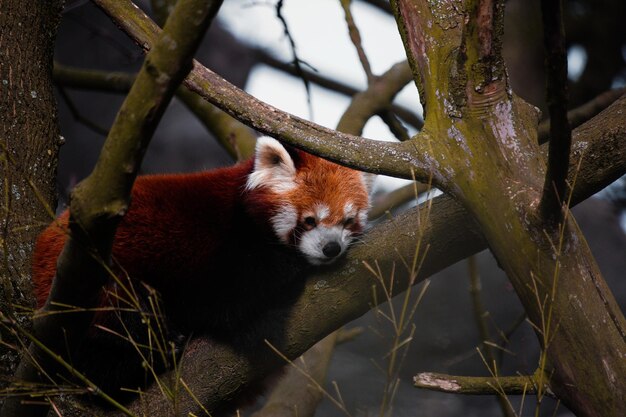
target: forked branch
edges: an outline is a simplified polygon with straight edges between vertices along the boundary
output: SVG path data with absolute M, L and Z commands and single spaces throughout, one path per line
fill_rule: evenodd
M 381 142 L 338 132 L 307 121 L 280 110 L 260 101 L 237 88 L 199 63 L 195 62 L 194 68 L 184 84 L 189 88 L 234 117 L 257 130 L 275 137 L 287 143 L 338 163 L 374 173 L 406 178 L 415 178 L 425 180 L 432 176 L 438 178 L 436 167 L 428 157 L 427 136 L 421 141 L 413 144 Z M 130 36 L 142 47 L 149 49 L 161 29 L 128 0 L 93 0 L 106 13 Z M 415 152 L 414 146 L 425 146 L 420 152 Z
M 56 276 L 43 312 L 59 312 L 64 306 L 73 305 L 85 310 L 79 314 L 42 314 L 33 322 L 37 343 L 31 343 L 28 354 L 24 356 L 16 373 L 16 382 L 38 382 L 41 377 L 39 370 L 44 369 L 43 375 L 55 375 L 59 365 L 54 354 L 66 353 L 68 346 L 77 347 L 90 322 L 100 297 L 100 291 L 107 278 L 106 265 L 109 261 L 115 230 L 129 203 L 131 189 L 150 139 L 175 90 L 191 68 L 193 56 L 213 17 L 221 5 L 221 0 L 180 0 L 174 10 L 154 48 L 148 55 L 113 125 L 96 166 L 90 176 L 78 185 L 72 194 L 70 229 L 66 245 L 59 259 Z M 1 412 L 3 417 L 19 416 L 44 416 L 48 410 L 48 406 L 33 406 L 23 403 L 21 397 L 8 397 Z M 130 414 L 125 408 L 121 407 L 123 414 Z

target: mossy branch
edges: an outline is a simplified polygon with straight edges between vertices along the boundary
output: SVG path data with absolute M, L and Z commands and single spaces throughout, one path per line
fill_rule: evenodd
M 260 101 L 237 88 L 210 70 L 196 62 L 193 70 L 185 81 L 185 85 L 213 104 L 254 129 L 270 135 L 287 143 L 338 163 L 374 173 L 406 178 L 414 177 L 425 181 L 431 177 L 438 179 L 436 166 L 428 156 L 429 136 L 423 135 L 422 140 L 411 144 L 383 142 L 337 132 L 289 114 Z M 141 46 L 149 49 L 160 30 L 144 13 L 127 0 L 94 0 L 119 26 Z M 419 152 L 415 152 L 416 145 Z
M 417 219 L 423 215 L 418 207 L 376 226 L 364 236 L 362 244 L 356 246 L 349 252 L 347 261 L 331 271 L 321 272 L 309 278 L 302 296 L 289 311 L 275 311 L 265 319 L 270 326 L 275 317 L 289 317 L 282 340 L 270 342 L 288 358 L 296 358 L 324 336 L 368 311 L 372 303 L 371 289 L 374 281 L 362 263 L 363 260 L 376 260 L 384 271 L 412 256 L 417 239 L 421 238 L 423 245 L 429 245 L 429 256 L 425 258 L 416 283 L 446 267 L 486 248 L 486 242 L 469 214 L 454 200 L 446 196 L 435 197 L 430 210 L 429 223 Z M 242 354 L 210 340 L 199 338 L 193 341 L 185 355 L 179 375 L 186 381 L 194 383 L 190 387 L 204 405 L 209 409 L 232 395 L 245 383 L 265 374 L 283 362 L 262 343 L 250 348 L 250 355 Z M 626 121 L 622 116 L 626 109 L 626 97 L 622 97 L 605 111 L 574 132 L 574 149 L 584 150 L 572 200 L 575 204 L 589 197 L 626 172 Z M 166 415 L 171 406 L 158 389 L 152 386 L 144 395 L 144 399 L 131 406 L 131 410 L 144 411 L 141 404 L 149 404 L 151 415 Z M 177 397 L 180 412 L 199 412 L 197 403 L 184 391 Z M 399 292 L 405 289 L 409 281 L 402 268 L 396 267 L 394 288 Z M 421 237 L 410 233 L 420 221 L 423 226 Z M 571 176 L 576 175 L 572 165 Z
M 218 141 L 234 160 L 244 159 L 252 155 L 254 151 L 256 136 L 251 129 L 209 103 L 197 94 L 182 86 L 176 90 L 176 95 Z M 71 67 L 55 62 L 53 70 L 54 81 L 58 84 L 65 87 L 108 92 L 127 93 L 132 86 L 136 78 L 136 74 L 121 72 L 112 72 Z
M 69 237 L 58 262 L 57 272 L 48 300 L 43 308 L 44 312 L 59 310 L 59 305 L 72 305 L 87 309 L 97 306 L 102 285 L 106 282 L 107 274 L 103 265 L 109 261 L 115 230 L 129 203 L 130 192 L 147 146 L 159 120 L 177 87 L 191 68 L 194 53 L 213 17 L 221 5 L 221 1 L 193 0 L 180 0 L 153 48 L 148 55 L 113 125 L 96 166 L 90 176 L 78 185 L 72 193 L 70 229 Z M 40 379 L 39 366 L 53 376 L 59 364 L 47 352 L 65 353 L 68 347 L 77 346 L 91 320 L 93 312 L 86 312 L 79 314 L 44 314 L 34 321 L 35 335 L 41 344 L 31 343 L 29 354 L 22 360 L 15 376 L 17 381 L 36 381 Z M 19 397 L 7 398 L 1 416 L 40 416 L 47 413 L 47 407 L 23 405 Z M 38 364 L 31 362 L 28 357 L 35 358 Z M 41 349 L 40 345 L 46 346 L 47 350 Z
M 460 376 L 455 376 L 437 373 L 420 373 L 414 377 L 414 387 L 430 390 L 449 393 L 472 395 L 498 395 L 502 396 L 517 395 L 531 395 L 536 394 L 537 390 L 536 388 L 538 383 L 534 375 L 520 376 L 482 377 Z M 551 393 L 549 386 L 545 386 L 542 392 Z

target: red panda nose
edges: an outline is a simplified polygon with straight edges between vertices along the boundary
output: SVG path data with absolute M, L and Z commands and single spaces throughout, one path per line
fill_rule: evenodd
M 322 251 L 325 256 L 329 258 L 333 258 L 339 255 L 341 251 L 341 247 L 336 241 L 332 241 L 328 243 L 323 247 Z

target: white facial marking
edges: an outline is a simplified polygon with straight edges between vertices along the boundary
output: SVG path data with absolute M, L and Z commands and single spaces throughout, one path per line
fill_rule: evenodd
M 358 219 L 360 224 L 364 227 L 367 223 L 367 219 L 368 215 L 367 210 L 360 210 L 358 213 L 357 217 Z
M 356 211 L 352 202 L 348 202 L 344 207 L 344 218 L 348 219 L 346 218 L 354 217 L 356 213 Z
M 298 215 L 297 211 L 293 206 L 286 204 L 281 206 L 276 215 L 271 218 L 272 225 L 276 234 L 283 243 L 289 243 L 289 233 L 296 228 Z
M 321 222 L 322 221 L 329 216 L 330 212 L 330 210 L 328 206 L 322 203 L 317 203 L 314 207 L 315 213 L 317 217 L 317 220 Z
M 268 137 L 261 137 L 257 139 L 255 154 L 254 170 L 248 177 L 246 185 L 246 190 L 251 190 L 261 186 L 266 186 L 276 192 L 281 193 L 292 190 L 296 186 L 295 181 L 296 169 L 291 157 L 284 147 L 275 139 Z
M 299 243 L 299 249 L 306 257 L 309 262 L 314 265 L 318 265 L 329 264 L 338 258 L 344 253 L 351 241 L 351 235 L 350 231 L 344 229 L 342 225 L 337 225 L 328 227 L 323 225 L 319 225 L 310 231 L 304 232 Z M 340 253 L 335 257 L 327 257 L 323 251 L 324 247 L 331 242 L 336 242 L 340 248 Z

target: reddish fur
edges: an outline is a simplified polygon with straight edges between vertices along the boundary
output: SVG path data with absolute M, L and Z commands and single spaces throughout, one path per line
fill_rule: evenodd
M 192 267 L 201 261 L 202 255 L 210 255 L 217 247 L 217 237 L 229 233 L 229 225 L 233 220 L 233 206 L 240 195 L 246 176 L 251 169 L 253 162 L 249 161 L 232 167 L 193 174 L 155 175 L 138 177 L 133 188 L 130 209 L 118 227 L 112 250 L 114 261 L 122 265 L 131 277 L 155 285 L 149 271 L 152 267 L 148 264 L 158 260 L 160 266 L 176 271 L 182 264 Z M 69 211 L 65 210 L 58 219 L 42 232 L 36 243 L 32 265 L 33 279 L 38 306 L 42 307 L 48 296 L 56 269 L 56 261 L 65 243 L 68 226 Z M 271 210 L 271 205 L 265 205 L 261 199 L 268 197 L 268 192 L 260 193 L 258 204 L 262 210 Z M 172 254 L 189 254 L 189 259 L 182 259 Z
M 192 174 L 158 175 L 138 177 L 133 189 L 132 203 L 128 212 L 118 227 L 112 251 L 114 260 L 124 267 L 132 278 L 142 280 L 158 288 L 163 284 L 154 281 L 150 273 L 151 266 L 146 264 L 158 259 L 159 267 L 177 271 L 182 263 L 192 267 L 209 259 L 216 248 L 218 240 L 228 237 L 232 230 L 231 224 L 237 221 L 233 213 L 233 206 L 241 196 L 245 178 L 252 169 L 252 160 L 232 167 Z M 297 209 L 300 216 L 318 202 L 323 202 L 330 207 L 330 215 L 323 223 L 338 223 L 342 220 L 344 206 L 349 199 L 357 208 L 364 209 L 368 204 L 367 192 L 360 173 L 303 152 L 297 152 L 297 165 L 296 188 L 282 195 L 278 195 L 268 190 L 257 191 L 249 194 L 247 200 L 254 207 L 250 214 L 258 216 L 258 222 L 266 221 L 281 203 L 288 202 Z M 33 279 L 38 307 L 42 307 L 48 296 L 56 269 L 56 261 L 64 245 L 67 233 L 69 212 L 65 212 L 41 233 L 36 243 L 32 265 Z M 188 258 L 182 259 L 171 254 L 187 254 Z M 360 230 L 364 226 L 356 223 L 350 227 Z M 176 224 L 170 221 L 175 218 Z
M 285 194 L 284 198 L 296 208 L 301 217 L 306 210 L 311 210 L 317 202 L 322 202 L 328 205 L 330 212 L 329 216 L 322 223 L 330 225 L 339 223 L 343 220 L 345 204 L 349 201 L 358 209 L 368 209 L 368 194 L 361 173 L 327 161 L 305 153 L 300 153 L 301 165 L 298 169 L 296 177 L 296 188 Z M 352 227 L 360 229 L 364 226 L 356 223 Z M 310 192 L 302 193 L 302 189 L 310 190 Z
M 281 336 L 280 323 L 274 321 L 270 329 L 253 325 L 273 308 L 290 303 L 301 289 L 309 264 L 293 246 L 280 243 L 269 220 L 287 203 L 295 207 L 299 215 L 297 228 L 301 228 L 302 216 L 320 201 L 329 207 L 330 215 L 324 222 L 343 223 L 345 203 L 349 201 L 358 209 L 367 209 L 368 195 L 360 173 L 299 151 L 291 151 L 297 170 L 294 190 L 279 194 L 263 186 L 246 191 L 246 181 L 254 166 L 253 159 L 231 167 L 193 174 L 138 176 L 134 186 L 129 210 L 118 226 L 112 249 L 113 271 L 122 277 L 125 271 L 131 281 L 144 283 L 160 292 L 168 338 L 177 339 L 181 347 L 182 336 L 203 333 L 231 344 L 244 352 L 250 341 Z M 93 325 L 74 356 L 77 369 L 84 368 L 86 375 L 107 393 L 123 397 L 120 387 L 137 387 L 148 380 L 134 347 Z M 46 302 L 56 270 L 56 262 L 66 240 L 69 215 L 67 210 L 41 234 L 37 240 L 32 263 L 32 272 L 38 306 L 42 307 Z M 127 331 L 134 340 L 147 345 L 145 326 L 135 313 L 116 314 L 106 311 L 95 315 L 94 323 L 119 333 Z M 111 281 L 102 292 L 103 307 L 111 305 L 123 292 Z M 360 232 L 363 226 L 357 221 L 348 226 L 354 234 Z M 147 297 L 144 290 L 138 292 L 138 298 Z M 114 297 L 105 296 L 109 292 L 115 293 Z M 267 335 L 268 330 L 279 335 Z

